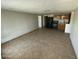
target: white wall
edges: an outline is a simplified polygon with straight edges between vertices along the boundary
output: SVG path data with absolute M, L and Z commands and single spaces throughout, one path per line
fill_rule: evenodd
M 71 24 L 66 24 L 65 27 L 65 33 L 70 33 L 71 31 Z
M 41 28 L 42 28 L 42 16 L 38 16 L 38 27 Z
M 34 30 L 38 28 L 38 19 L 37 15 L 29 14 L 17 12 L 10 11 L 4 10 L 2 8 L 1 13 L 1 18 L 2 22 L 1 27 L 2 25 L 2 32 L 1 30 L 2 34 L 1 41 L 3 43 L 17 37 L 24 34 Z
M 78 56 L 78 11 L 76 10 L 72 12 L 71 19 L 71 24 L 70 22 L 71 26 L 71 31 L 70 36 L 73 47 L 75 51 L 77 58 Z

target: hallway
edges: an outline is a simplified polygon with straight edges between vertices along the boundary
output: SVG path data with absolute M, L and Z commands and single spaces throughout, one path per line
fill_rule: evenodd
M 7 42 L 3 44 L 2 45 L 2 55 L 3 59 L 76 59 L 75 56 L 74 51 L 71 45 L 70 41 L 68 37 L 69 36 L 63 33 L 63 32 L 52 29 L 47 29 L 43 28 L 45 29 L 39 29 L 32 32 L 28 34 L 26 34 L 15 39 Z

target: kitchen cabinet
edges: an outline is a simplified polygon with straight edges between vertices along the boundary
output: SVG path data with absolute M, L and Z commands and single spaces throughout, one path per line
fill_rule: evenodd
M 58 30 L 63 31 L 65 30 L 65 24 L 58 24 Z

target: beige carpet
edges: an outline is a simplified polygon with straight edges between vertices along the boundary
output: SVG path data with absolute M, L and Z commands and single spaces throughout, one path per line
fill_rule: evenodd
M 70 43 L 70 41 L 67 35 L 62 32 L 56 30 L 50 29 L 40 29 L 33 32 L 28 34 L 26 34 L 20 37 L 10 41 L 6 43 L 2 44 L 2 58 L 5 59 L 76 59 L 75 56 L 74 51 Z

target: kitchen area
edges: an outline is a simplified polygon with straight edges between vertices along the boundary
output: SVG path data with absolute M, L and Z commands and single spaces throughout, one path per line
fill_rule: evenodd
M 66 26 L 68 24 L 70 24 L 70 20 L 71 14 L 64 14 L 54 15 L 50 14 L 52 15 L 44 15 L 41 17 L 39 18 L 43 20 L 40 21 L 41 25 L 41 28 L 45 28 L 54 29 L 64 32 L 65 32 Z

